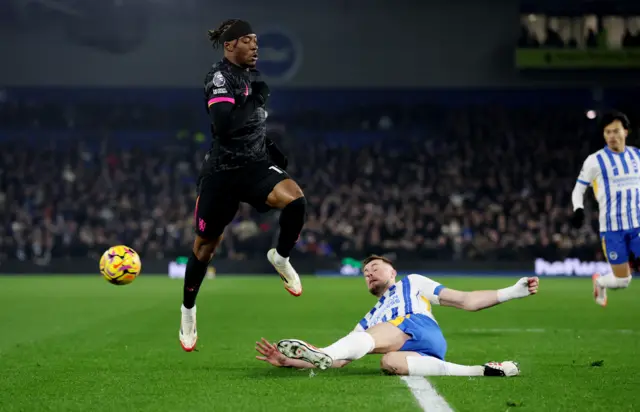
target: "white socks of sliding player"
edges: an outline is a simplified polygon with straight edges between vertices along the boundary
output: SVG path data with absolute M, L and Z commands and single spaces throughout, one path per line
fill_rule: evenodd
M 325 348 L 320 349 L 334 360 L 356 360 L 363 357 L 375 348 L 375 342 L 372 336 L 365 332 L 353 332 Z
M 484 366 L 472 366 L 460 365 L 440 360 L 436 358 L 425 356 L 408 356 L 407 360 L 409 375 L 414 376 L 484 376 Z M 372 336 L 365 332 L 353 332 L 325 348 L 320 349 L 334 360 L 356 360 L 361 358 L 375 349 L 375 342 Z
M 484 366 L 468 366 L 451 363 L 436 358 L 425 356 L 408 356 L 407 359 L 408 371 L 410 376 L 484 376 Z

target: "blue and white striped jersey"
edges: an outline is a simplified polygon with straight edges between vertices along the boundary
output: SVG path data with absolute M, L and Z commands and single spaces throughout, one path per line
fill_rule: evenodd
M 407 276 L 400 281 L 391 286 L 379 300 L 375 306 L 370 310 L 358 324 L 355 329 L 357 331 L 363 331 L 379 323 L 388 321 L 398 325 L 407 315 L 414 314 L 423 314 L 436 321 L 431 311 L 431 305 L 439 305 L 439 292 L 445 288 L 441 284 L 421 275 L 416 274 L 412 274 Z
M 599 206 L 599 216 L 600 232 L 627 230 L 640 227 L 640 149 L 628 145 L 623 153 L 616 153 L 606 147 L 588 156 L 584 163 L 579 175 L 577 182 L 583 185 L 592 187 Z M 574 209 L 577 207 L 574 200 Z

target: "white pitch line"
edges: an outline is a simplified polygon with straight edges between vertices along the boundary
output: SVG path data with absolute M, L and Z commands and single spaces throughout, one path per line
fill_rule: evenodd
M 417 376 L 402 376 L 401 378 L 407 385 L 418 402 L 423 411 L 428 412 L 453 412 L 453 410 L 442 396 L 438 394 L 433 386 L 425 378 Z
M 417 376 L 404 376 L 400 377 L 408 387 L 424 412 L 453 412 L 453 410 L 443 397 L 439 394 L 426 378 Z M 627 329 L 594 329 L 590 330 L 562 329 L 526 328 L 471 328 L 448 331 L 451 333 L 459 332 L 466 333 L 555 333 L 559 332 L 566 333 L 584 333 L 586 332 L 632 334 L 640 334 L 640 331 Z

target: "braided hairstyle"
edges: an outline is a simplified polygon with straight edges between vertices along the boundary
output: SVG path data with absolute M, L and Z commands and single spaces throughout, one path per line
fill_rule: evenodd
M 221 39 L 222 34 L 234 24 L 240 20 L 237 19 L 230 19 L 225 21 L 215 30 L 208 30 L 208 36 L 213 48 L 216 49 L 222 45 L 223 43 Z

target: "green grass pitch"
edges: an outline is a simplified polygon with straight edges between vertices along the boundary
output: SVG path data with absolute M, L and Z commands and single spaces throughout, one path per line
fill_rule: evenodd
M 324 347 L 351 330 L 376 301 L 366 290 L 362 279 L 303 277 L 304 295 L 295 299 L 284 290 L 278 277 L 221 277 L 205 281 L 198 302 L 199 351 L 185 354 L 179 346 L 178 335 L 182 281 L 160 277 L 142 276 L 129 286 L 112 286 L 98 276 L 88 277 L 0 277 L 0 411 L 279 411 L 421 411 L 416 401 L 401 379 L 379 373 L 379 356 L 369 356 L 343 369 L 317 372 L 277 369 L 255 359 L 254 342 L 262 336 L 272 340 L 294 336 Z M 433 310 L 449 342 L 448 361 L 475 365 L 487 361 L 515 360 L 521 363 L 522 375 L 514 379 L 440 377 L 429 380 L 455 411 L 627 411 L 640 410 L 640 285 L 632 284 L 629 290 L 610 292 L 608 308 L 600 308 L 592 301 L 590 279 L 542 279 L 539 295 L 475 313 L 437 307 Z M 465 290 L 495 288 L 511 285 L 516 278 L 434 278 L 449 286 Z

